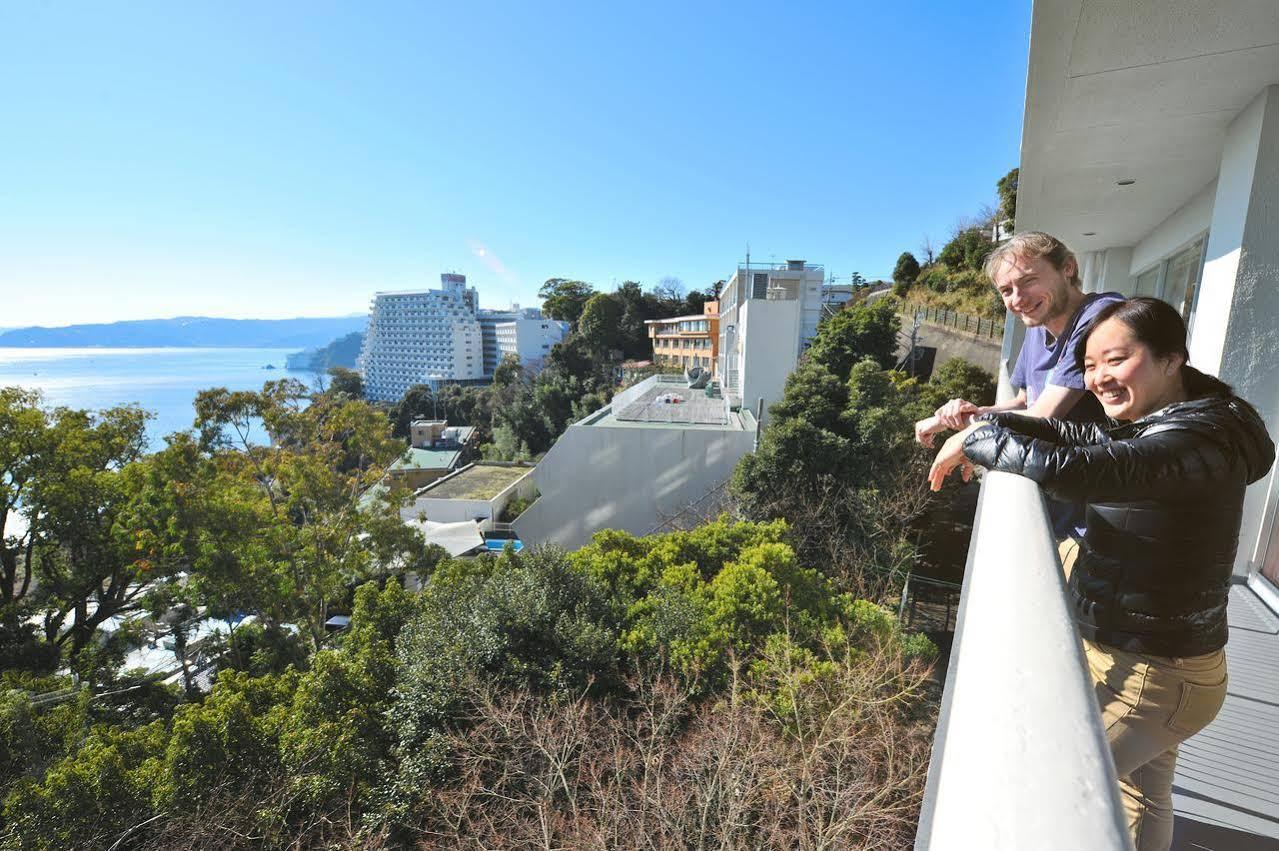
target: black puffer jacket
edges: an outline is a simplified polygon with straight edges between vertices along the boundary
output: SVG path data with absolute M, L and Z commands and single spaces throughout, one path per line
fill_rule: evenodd
M 987 415 L 992 427 L 979 429 L 965 440 L 965 454 L 980 466 L 1025 475 L 1059 498 L 1087 503 L 1085 540 L 1069 581 L 1082 637 L 1124 650 L 1162 656 L 1183 657 L 1208 653 L 1226 645 L 1228 587 L 1238 543 L 1245 486 L 1267 473 L 1274 459 L 1275 448 L 1254 408 L 1235 396 L 1214 395 L 1172 405 L 1131 423 L 1102 425 L 1039 419 L 1013 414 Z

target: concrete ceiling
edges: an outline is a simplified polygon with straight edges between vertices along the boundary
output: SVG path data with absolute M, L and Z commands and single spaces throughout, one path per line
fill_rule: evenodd
M 1279 0 L 1036 0 L 1033 13 L 1018 200 L 1018 229 L 1045 229 L 1063 238 L 1079 252 L 1133 244 L 1216 178 L 1227 125 L 1265 86 L 1279 82 Z M 1115 181 L 1136 180 L 1136 184 L 1120 188 Z

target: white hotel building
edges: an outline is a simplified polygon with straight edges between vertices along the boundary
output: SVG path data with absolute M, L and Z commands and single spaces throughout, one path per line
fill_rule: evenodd
M 553 346 L 563 340 L 569 329 L 569 322 L 522 316 L 494 325 L 494 332 L 498 362 L 507 355 L 514 354 L 518 356 L 522 365 L 528 370 L 535 373 L 540 371 Z
M 552 347 L 567 335 L 570 323 L 543 318 L 540 308 L 523 308 L 513 304 L 509 310 L 480 309 L 477 315 L 482 330 L 483 364 L 485 377 L 492 376 L 503 357 L 509 354 L 517 354 L 525 368 L 535 372 L 540 370 Z
M 464 274 L 441 274 L 442 289 L 384 292 L 374 293 L 368 327 L 358 365 L 363 375 L 366 397 L 376 401 L 397 401 L 414 384 L 426 384 L 435 388 L 446 382 L 482 380 L 485 376 L 481 326 L 477 316 L 477 291 L 467 287 Z

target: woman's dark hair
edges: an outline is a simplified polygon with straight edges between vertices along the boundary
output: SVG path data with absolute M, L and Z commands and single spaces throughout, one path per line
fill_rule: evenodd
M 1190 366 L 1186 339 L 1187 333 L 1185 322 L 1177 311 L 1166 302 L 1152 297 L 1135 297 L 1124 301 L 1111 303 L 1102 309 L 1082 332 L 1076 352 L 1076 367 L 1082 372 L 1088 338 L 1100 324 L 1110 319 L 1116 319 L 1126 325 L 1136 339 L 1148 347 L 1158 357 L 1178 356 L 1182 358 L 1181 376 L 1189 398 L 1196 398 L 1211 395 L 1228 395 L 1233 391 L 1229 385 Z

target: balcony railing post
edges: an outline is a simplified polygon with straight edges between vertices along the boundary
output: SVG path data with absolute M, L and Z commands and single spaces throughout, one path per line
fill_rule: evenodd
M 1043 498 L 1032 481 L 1011 474 L 992 472 L 983 477 L 915 847 L 916 851 L 1018 851 L 1029 848 L 1038 851 L 1132 851 L 1101 715 L 1084 664 L 1081 642 L 1065 599 L 1064 580 Z M 1000 371 L 1000 399 L 1011 397 L 1006 361 Z

